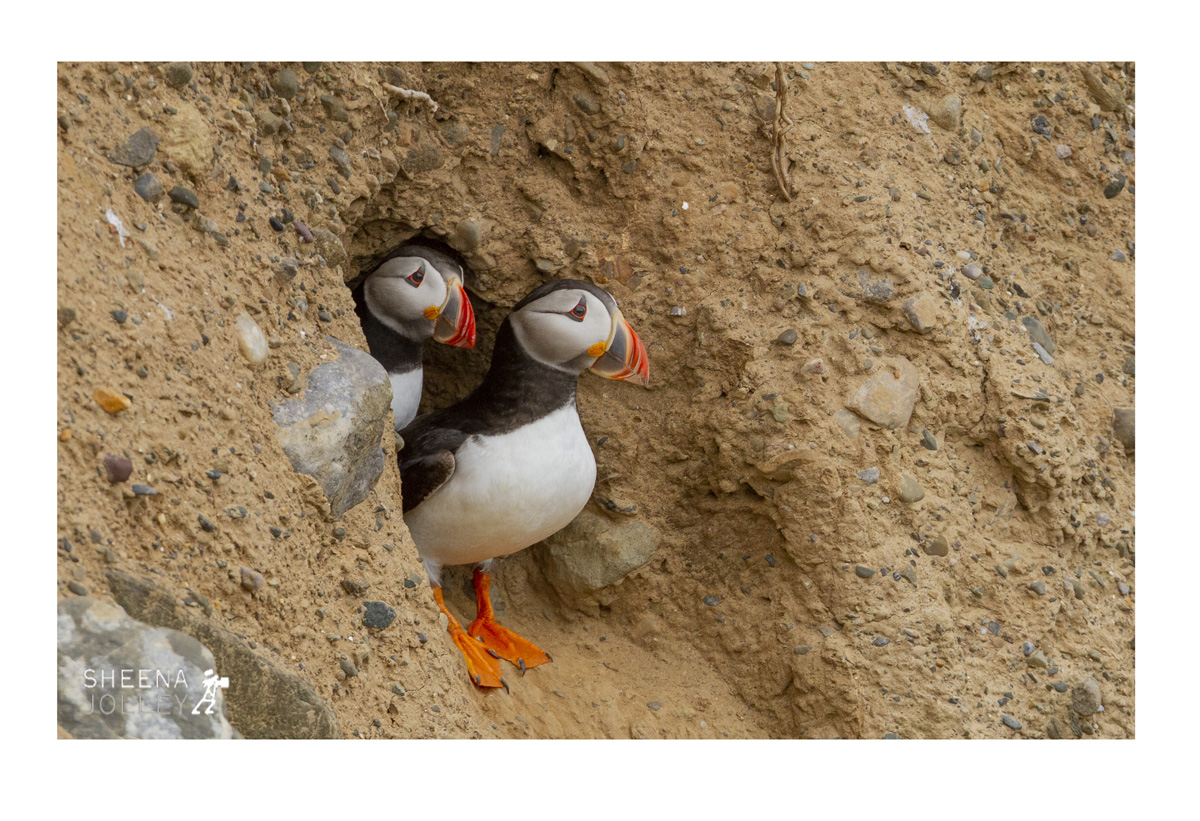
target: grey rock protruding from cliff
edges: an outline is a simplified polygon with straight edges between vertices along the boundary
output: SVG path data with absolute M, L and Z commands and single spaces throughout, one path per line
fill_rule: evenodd
M 279 440 L 295 471 L 314 477 L 329 501 L 331 519 L 340 519 L 345 512 L 365 499 L 384 471 L 384 456 L 381 443 L 392 398 L 392 388 L 385 369 L 370 355 L 329 337 L 338 355 L 337 359 L 320 365 L 307 375 L 303 397 L 278 403 L 273 409 Z
M 58 726 L 73 738 L 202 739 L 231 739 L 237 735 L 225 715 L 225 697 L 221 687 L 211 687 L 211 700 L 206 701 L 206 677 L 225 674 L 211 652 L 193 637 L 174 629 L 146 624 L 129 616 L 119 605 L 96 599 L 84 597 L 60 601 L 57 610 Z
M 187 633 L 211 650 L 218 672 L 230 680 L 225 695 L 226 712 L 232 725 L 246 738 L 300 739 L 315 738 L 340 738 L 341 734 L 333 708 L 306 679 L 250 648 L 246 641 L 227 629 L 214 623 L 199 610 L 186 607 L 176 596 L 152 579 L 111 567 L 106 574 L 113 596 L 130 614 L 143 621 Z

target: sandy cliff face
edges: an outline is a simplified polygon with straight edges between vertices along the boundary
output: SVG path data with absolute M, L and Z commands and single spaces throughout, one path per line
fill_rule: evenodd
M 150 582 L 177 629 L 228 630 L 228 640 L 328 701 L 343 736 L 816 737 L 1132 736 L 1134 732 L 1134 440 L 1123 410 L 1134 408 L 1134 73 L 1127 64 L 786 64 L 788 129 L 781 140 L 790 202 L 772 168 L 775 66 L 764 64 L 60 64 L 59 73 L 58 597 L 129 598 L 130 577 Z M 465 394 L 480 377 L 504 313 L 533 286 L 556 277 L 586 278 L 610 290 L 649 349 L 651 390 L 582 377 L 578 405 L 599 464 L 595 497 L 568 532 L 500 562 L 495 589 L 502 621 L 550 651 L 555 662 L 510 679 L 512 694 L 474 691 L 434 607 L 401 514 L 393 437 L 383 436 L 384 472 L 366 498 L 338 519 L 318 483 L 293 471 L 272 419 L 273 407 L 303 392 L 309 373 L 339 356 L 328 336 L 365 349 L 347 286 L 398 243 L 417 234 L 442 240 L 467 258 L 480 336 L 476 352 L 438 347 L 427 354 L 427 408 Z M 237 317 L 245 312 L 269 340 L 265 361 L 253 365 L 239 348 Z M 446 581 L 450 607 L 472 613 L 466 571 Z M 364 628 L 364 601 L 384 602 L 397 616 L 386 628 Z M 106 476 L 105 456 L 129 458 L 133 475 L 114 485 Z M 99 388 L 130 399 L 129 408 L 110 414 L 94 396 Z M 590 549 L 604 561 L 573 561 Z

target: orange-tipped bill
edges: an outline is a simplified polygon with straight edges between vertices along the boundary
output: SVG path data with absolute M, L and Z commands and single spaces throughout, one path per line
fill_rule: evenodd
M 646 348 L 619 310 L 614 314 L 612 331 L 603 353 L 589 369 L 600 376 L 611 379 L 634 382 L 647 387 L 649 380 L 649 363 Z
M 434 340 L 457 347 L 474 348 L 476 336 L 475 319 L 471 303 L 460 279 L 456 277 L 448 282 L 446 302 L 437 310 Z

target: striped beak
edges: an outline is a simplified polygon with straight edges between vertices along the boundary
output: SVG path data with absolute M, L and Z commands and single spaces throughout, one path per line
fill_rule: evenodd
M 454 277 L 448 283 L 446 300 L 440 308 L 427 309 L 426 317 L 436 320 L 434 336 L 435 341 L 458 347 L 474 348 L 476 336 L 475 319 L 472 306 L 460 278 Z
M 604 346 L 604 351 L 590 368 L 592 372 L 605 378 L 638 383 L 648 387 L 649 377 L 649 365 L 648 356 L 644 345 L 618 309 L 613 317 L 611 334 Z

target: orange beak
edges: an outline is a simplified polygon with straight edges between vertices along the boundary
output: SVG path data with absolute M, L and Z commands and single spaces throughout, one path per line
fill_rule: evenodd
M 448 283 L 446 300 L 437 312 L 434 336 L 434 340 L 457 347 L 474 348 L 476 336 L 475 319 L 471 303 L 460 279 L 455 276 Z
M 648 356 L 644 345 L 618 309 L 613 318 L 612 331 L 604 351 L 590 368 L 592 372 L 605 378 L 638 383 L 648 387 L 649 377 L 649 365 Z

